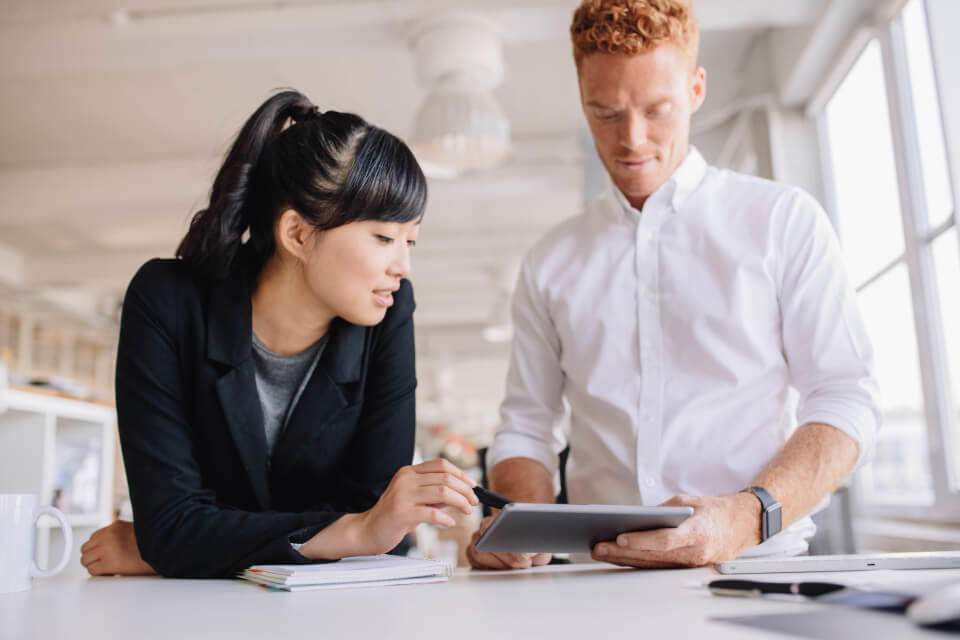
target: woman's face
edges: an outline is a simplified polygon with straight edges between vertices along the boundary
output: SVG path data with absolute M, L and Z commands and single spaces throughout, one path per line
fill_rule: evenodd
M 331 229 L 312 233 L 304 257 L 305 278 L 308 286 L 318 303 L 335 316 L 357 325 L 371 326 L 381 322 L 393 301 L 393 294 L 399 287 L 401 279 L 409 277 L 411 252 L 419 232 L 419 219 L 405 223 L 370 221 L 354 222 Z

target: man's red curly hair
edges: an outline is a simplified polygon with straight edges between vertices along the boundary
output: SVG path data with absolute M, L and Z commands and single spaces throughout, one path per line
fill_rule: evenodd
M 692 67 L 696 65 L 699 45 L 699 32 L 691 0 L 583 0 L 580 6 L 575 10 L 570 30 L 575 61 L 578 67 L 585 56 L 597 52 L 632 56 L 647 52 L 665 44 L 673 44 L 689 55 Z

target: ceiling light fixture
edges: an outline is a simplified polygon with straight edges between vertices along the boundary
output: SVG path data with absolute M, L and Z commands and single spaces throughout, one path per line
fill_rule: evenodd
M 503 60 L 498 25 L 479 14 L 468 12 L 450 12 L 428 17 L 416 23 L 411 32 L 410 45 L 414 53 L 420 81 L 429 91 L 416 116 L 411 146 L 426 174 L 436 178 L 452 178 L 465 171 L 493 168 L 502 164 L 510 153 L 510 125 L 492 92 L 503 80 Z

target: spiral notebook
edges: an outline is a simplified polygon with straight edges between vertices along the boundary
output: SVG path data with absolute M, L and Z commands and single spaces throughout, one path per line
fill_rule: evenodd
M 320 564 L 292 565 L 255 565 L 237 574 L 239 578 L 272 590 L 289 591 L 387 586 L 447 581 L 452 571 L 447 564 L 427 559 L 419 559 L 388 555 L 375 555 L 344 558 L 335 562 Z

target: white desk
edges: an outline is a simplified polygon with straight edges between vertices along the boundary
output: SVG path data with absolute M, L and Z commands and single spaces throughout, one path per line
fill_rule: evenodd
M 717 575 L 711 570 L 638 571 L 594 564 L 544 567 L 525 572 L 481 573 L 459 570 L 449 583 L 293 593 L 271 592 L 239 581 L 173 580 L 158 578 L 66 578 L 35 581 L 33 591 L 0 595 L 0 639 L 129 640 L 207 638 L 287 638 L 291 640 L 310 638 L 426 638 L 499 640 L 505 638 L 600 640 L 604 638 L 746 640 L 789 636 L 777 632 L 709 620 L 713 617 L 787 613 L 801 614 L 813 624 L 841 608 L 845 612 L 844 631 L 831 622 L 839 637 L 850 638 L 849 626 L 856 628 L 856 637 L 872 640 L 945 637 L 913 626 L 902 616 L 801 602 L 717 597 L 690 586 Z M 960 581 L 960 570 L 943 570 L 936 575 Z

